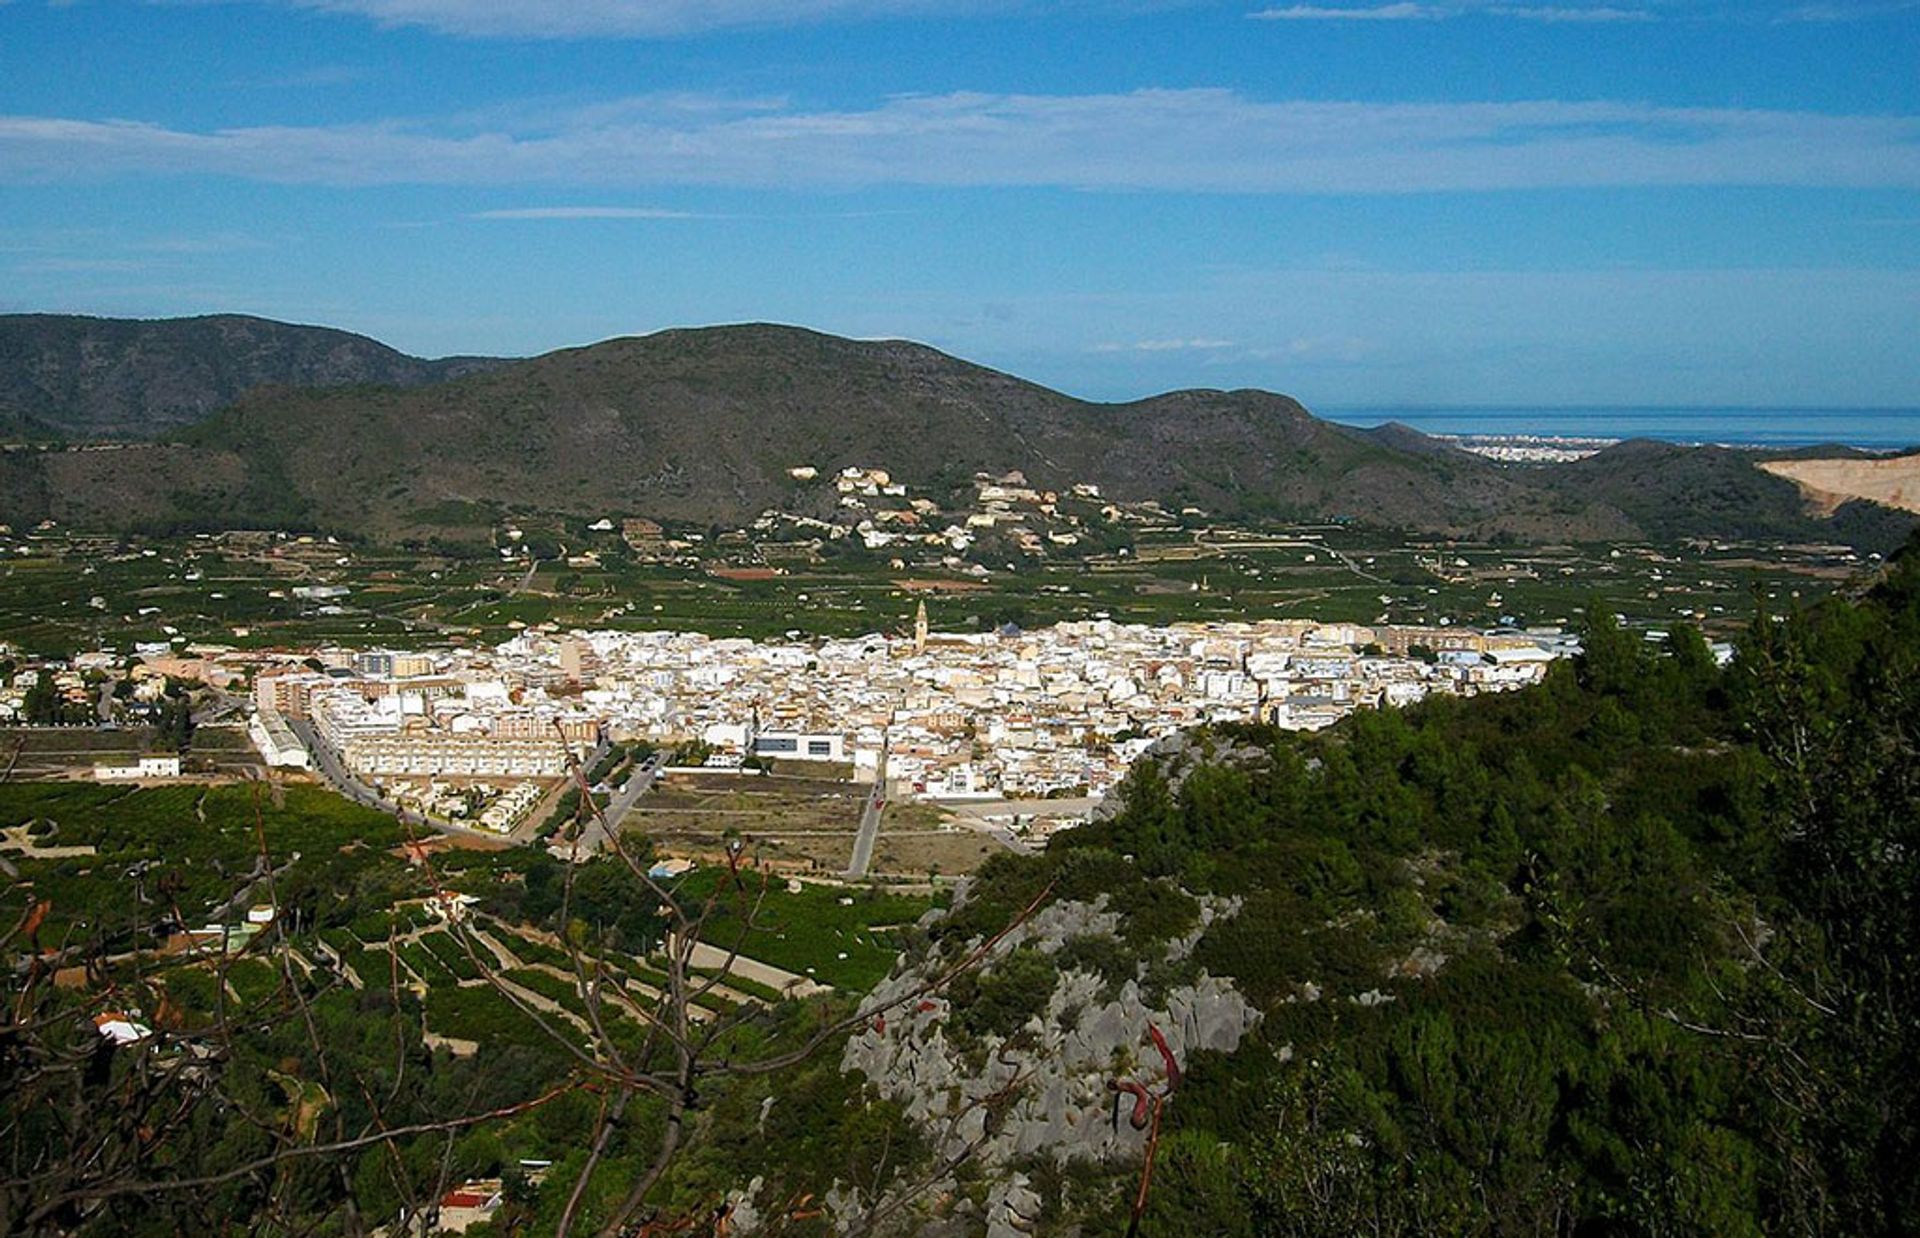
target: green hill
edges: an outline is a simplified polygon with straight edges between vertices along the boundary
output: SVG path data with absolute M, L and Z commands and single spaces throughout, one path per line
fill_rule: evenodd
M 1756 453 L 1718 446 L 1689 446 L 1634 439 L 1555 470 L 1554 486 L 1578 500 L 1619 510 L 1649 536 L 1663 540 L 1695 536 L 1788 540 L 1821 537 L 1843 543 L 1884 548 L 1897 545 L 1916 522 L 1909 514 L 1868 502 L 1846 502 L 1825 521 L 1809 517 L 1804 496 L 1793 482 L 1755 467 Z M 1860 454 L 1838 447 L 1822 450 L 1821 458 Z
M 335 366 L 304 389 L 258 388 L 150 448 L 39 453 L 8 465 L 17 482 L 0 499 L 0 519 L 52 518 L 81 526 L 201 528 L 278 525 L 394 541 L 447 528 L 448 513 L 504 511 L 590 517 L 636 515 L 701 525 L 742 525 L 771 507 L 824 518 L 836 510 L 830 485 L 794 483 L 790 468 L 880 467 L 936 500 L 968 484 L 974 473 L 1020 471 L 1043 488 L 1090 481 L 1119 501 L 1155 500 L 1228 518 L 1335 519 L 1437 535 L 1583 541 L 1692 536 L 1841 540 L 1881 550 L 1897 543 L 1913 519 L 1861 504 L 1830 521 L 1810 516 L 1794 486 L 1758 471 L 1748 453 L 1629 443 L 1574 467 L 1530 467 L 1495 464 L 1398 425 L 1363 431 L 1318 420 L 1292 398 L 1256 390 L 1187 390 L 1114 405 L 1089 402 L 905 341 L 855 341 L 791 327 L 760 324 L 658 332 L 510 363 L 392 361 L 390 368 Z M 207 324 L 254 320 L 189 320 L 209 356 L 220 351 Z
M 448 500 L 491 501 L 576 514 L 630 512 L 679 521 L 737 523 L 773 506 L 819 506 L 827 494 L 797 494 L 786 474 L 791 467 L 880 466 L 917 488 L 944 489 L 981 471 L 1020 470 L 1043 487 L 1095 481 L 1114 497 L 1298 517 L 1346 516 L 1380 523 L 1465 528 L 1488 520 L 1525 520 L 1539 505 L 1532 489 L 1479 460 L 1416 455 L 1318 420 L 1292 399 L 1263 392 L 1185 391 L 1115 406 L 1088 403 L 912 343 L 853 341 L 788 327 L 756 325 L 667 332 L 555 353 L 484 376 L 425 390 L 271 393 L 244 401 L 184 434 L 183 442 L 278 467 L 322 523 L 383 534 L 397 532 L 417 512 Z
M 363 336 L 323 327 L 292 325 L 239 314 L 160 320 L 129 320 L 67 315 L 0 315 L 0 437 L 79 440 L 148 438 L 191 424 L 261 386 L 326 387 L 356 384 L 416 386 L 479 371 L 500 363 L 482 358 L 418 359 Z

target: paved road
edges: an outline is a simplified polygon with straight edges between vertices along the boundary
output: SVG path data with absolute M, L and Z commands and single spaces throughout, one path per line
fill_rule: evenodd
M 600 824 L 603 819 L 614 832 L 619 831 L 625 818 L 639 798 L 649 790 L 664 767 L 666 758 L 664 753 L 655 753 L 639 763 L 625 785 L 615 793 L 608 806 L 600 816 L 590 819 L 581 837 L 581 846 L 590 853 L 597 853 L 608 841 L 606 829 Z
M 537 831 L 558 808 L 560 799 L 576 785 L 570 773 L 551 788 L 526 816 L 509 832 L 508 837 L 516 844 L 531 844 L 538 841 Z M 610 744 L 604 733 L 593 750 L 580 758 L 581 770 L 590 770 L 596 767 L 607 754 Z
M 687 961 L 692 968 L 716 970 L 726 967 L 729 974 L 760 984 L 795 998 L 806 998 L 818 993 L 831 992 L 831 987 L 804 976 L 743 955 L 733 955 L 729 961 L 729 949 L 706 942 L 694 942 Z
M 240 711 L 245 703 L 243 698 L 235 696 L 217 688 L 209 688 L 212 701 L 192 716 L 193 726 L 209 725 L 226 716 Z
M 403 823 L 429 828 L 445 834 L 479 840 L 502 846 L 509 845 L 508 840 L 498 834 L 457 825 L 405 809 L 384 798 L 345 769 L 336 753 L 317 736 L 309 721 L 287 718 L 288 723 L 314 757 L 314 772 L 319 774 L 341 794 L 354 801 L 394 816 Z
M 887 787 L 887 746 L 883 744 L 876 769 L 876 777 L 864 807 L 847 875 L 852 878 L 864 878 L 868 873 L 886 803 Z
M 535 581 L 541 561 L 538 557 L 533 557 L 525 574 L 516 584 L 509 589 L 507 596 L 512 597 L 520 593 L 531 589 Z

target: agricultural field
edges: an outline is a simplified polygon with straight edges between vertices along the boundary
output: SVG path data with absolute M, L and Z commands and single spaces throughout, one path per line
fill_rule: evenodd
M 394 820 L 311 785 L 194 785 L 136 788 L 46 782 L 0 784 L 0 864 L 8 878 L 0 895 L 0 918 L 13 925 L 38 907 L 38 949 L 92 958 L 117 985 L 151 984 L 165 992 L 170 1017 L 189 1029 L 241 1010 L 268 1011 L 287 999 L 289 978 L 319 991 L 386 992 L 393 1003 L 419 1003 L 426 1030 L 450 1043 L 554 1051 L 554 1031 L 585 1048 L 590 1017 L 576 982 L 575 962 L 606 982 L 602 1014 L 617 1041 L 638 1043 L 646 1025 L 641 1011 L 665 984 L 658 958 L 660 924 L 645 888 L 613 859 L 596 860 L 568 880 L 564 866 L 533 847 L 501 852 L 442 848 L 418 869 L 398 857 L 403 832 Z M 788 883 L 749 875 L 745 885 L 761 902 L 751 930 L 739 903 L 723 901 L 706 937 L 711 944 L 850 996 L 869 989 L 891 969 L 902 933 L 942 896 Z M 702 1019 L 783 1000 L 778 987 L 750 977 L 723 977 L 699 1001 Z M 266 904 L 278 909 L 272 930 L 234 940 L 228 952 L 186 949 L 182 931 L 213 923 L 242 926 L 248 908 Z M 466 922 L 454 926 L 429 911 L 422 897 L 433 889 L 455 889 L 477 899 Z M 703 866 L 677 879 L 676 896 L 695 902 L 712 893 L 721 871 Z M 574 949 L 556 931 L 570 924 Z
M 510 562 L 476 547 L 463 556 L 310 541 L 232 543 L 211 537 L 162 539 L 31 536 L 0 564 L 0 633 L 27 652 L 52 654 L 145 641 L 201 641 L 241 647 L 493 643 L 526 626 L 698 630 L 717 636 L 847 635 L 908 629 L 917 603 L 926 598 L 938 630 L 979 630 L 1008 623 L 1029 627 L 1098 615 L 1139 623 L 1289 617 L 1362 622 L 1538 625 L 1570 621 L 1591 598 L 1603 599 L 1631 621 L 1657 625 L 1688 617 L 1713 632 L 1732 630 L 1751 610 L 1756 593 L 1782 606 L 1819 596 L 1866 565 L 1844 548 L 1748 544 L 1578 547 L 1435 542 L 1340 526 L 1245 528 L 1194 526 L 1138 531 L 1125 549 L 1082 557 L 1024 558 L 984 565 L 984 575 L 837 546 L 831 558 L 800 552 L 790 543 L 721 543 L 672 564 L 635 561 L 613 535 L 557 528 Z M 302 600 L 295 587 L 344 585 L 344 596 Z M 566 556 L 585 549 L 597 556 L 597 566 L 568 566 Z
M 174 929 L 216 921 L 255 902 L 275 901 L 297 919 L 316 924 L 357 905 L 403 891 L 412 881 L 403 864 L 389 853 L 403 838 L 395 820 L 312 785 L 248 783 L 135 788 L 78 782 L 15 782 L 0 786 L 0 829 L 22 828 L 39 845 L 90 849 L 90 854 L 51 859 L 8 855 L 19 875 L 0 892 L 0 920 L 16 921 L 31 899 L 49 906 L 39 931 L 43 944 L 97 937 L 124 948 L 144 948 Z
M 0 770 L 11 764 L 13 779 L 88 779 L 95 762 L 130 759 L 155 750 L 153 728 L 139 726 L 108 728 L 69 726 L 61 727 L 0 727 Z M 186 771 L 199 775 L 250 776 L 264 767 L 244 728 L 233 726 L 201 726 L 194 730 L 188 750 L 182 754 Z
M 11 765 L 13 779 L 62 778 L 87 778 L 95 761 L 134 758 L 150 749 L 148 728 L 100 729 L 89 726 L 0 728 L 0 766 Z
M 724 949 L 738 944 L 742 952 L 762 961 L 848 992 L 864 992 L 886 976 L 899 950 L 900 935 L 932 907 L 946 900 L 943 894 L 808 883 L 793 891 L 777 878 L 768 884 L 755 921 L 757 928 L 742 935 L 739 919 L 723 912 L 708 931 L 707 940 Z M 719 872 L 711 868 L 692 872 L 679 881 L 675 895 L 698 900 L 711 890 Z

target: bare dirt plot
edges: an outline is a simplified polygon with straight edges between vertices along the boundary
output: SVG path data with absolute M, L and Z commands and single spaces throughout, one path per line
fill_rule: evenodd
M 970 873 L 991 856 L 1007 849 L 993 837 L 965 828 L 949 831 L 922 830 L 891 832 L 883 826 L 876 848 L 871 871 L 881 874 L 923 876 L 931 872 L 946 876 Z
M 663 852 L 716 853 L 729 837 L 740 837 L 754 850 L 772 858 L 808 862 L 827 871 L 846 865 L 864 797 L 864 789 L 852 784 L 824 782 L 817 780 L 714 775 L 674 775 L 664 780 L 629 812 L 624 824 L 627 831 L 645 831 Z
M 729 837 L 739 837 L 752 851 L 773 860 L 799 863 L 825 873 L 839 872 L 848 865 L 867 791 L 866 785 L 813 778 L 753 777 L 718 775 L 674 775 L 637 803 L 624 822 L 627 830 L 645 832 L 664 854 L 718 854 Z M 948 875 L 969 872 L 1002 846 L 970 829 L 951 827 L 941 809 L 902 801 L 888 807 L 872 867 L 875 875 L 923 875 L 934 870 Z
M 1812 507 L 1827 516 L 1849 499 L 1865 499 L 1902 510 L 1920 512 L 1920 454 L 1880 459 L 1823 459 L 1766 461 L 1758 467 L 1793 481 L 1801 487 Z

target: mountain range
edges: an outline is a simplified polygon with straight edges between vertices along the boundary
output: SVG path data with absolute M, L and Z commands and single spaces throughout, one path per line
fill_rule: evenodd
M 1021 471 L 1042 487 L 1092 482 L 1116 500 L 1155 500 L 1233 518 L 1338 519 L 1435 535 L 1582 541 L 1703 536 L 1826 540 L 1878 548 L 1898 543 L 1916 519 L 1864 501 L 1816 514 L 1793 482 L 1758 469 L 1753 452 L 1630 441 L 1576 464 L 1526 467 L 1497 464 L 1397 424 L 1364 431 L 1319 420 L 1294 399 L 1258 390 L 1184 390 L 1119 404 L 1090 403 L 910 342 L 850 340 L 793 327 L 760 324 L 662 331 L 513 362 L 469 357 L 425 362 L 348 333 L 231 317 L 141 323 L 31 316 L 0 319 L 0 426 L 56 428 L 67 445 L 0 453 L 0 517 L 108 528 L 299 527 L 389 541 L 488 523 L 501 510 L 738 526 L 768 508 L 831 515 L 831 488 L 796 484 L 791 468 L 879 467 L 936 498 L 983 472 Z

